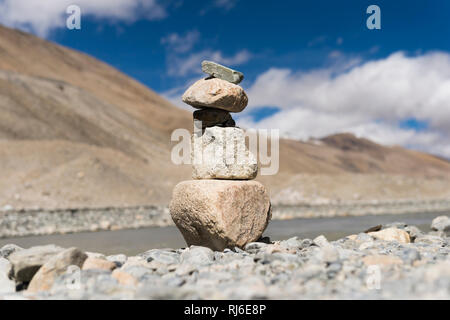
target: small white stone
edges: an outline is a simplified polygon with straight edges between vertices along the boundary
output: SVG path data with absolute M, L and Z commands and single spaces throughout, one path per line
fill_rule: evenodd
M 321 235 L 317 237 L 313 240 L 313 242 L 314 244 L 320 247 L 324 247 L 329 245 L 329 243 L 325 236 Z
M 379 240 L 390 241 L 396 241 L 402 243 L 409 243 L 411 242 L 409 234 L 405 231 L 395 228 L 388 228 L 380 231 L 367 233 L 374 238 Z

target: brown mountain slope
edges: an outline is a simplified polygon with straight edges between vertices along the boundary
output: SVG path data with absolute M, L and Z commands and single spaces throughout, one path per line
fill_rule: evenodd
M 174 166 L 170 160 L 170 134 L 174 128 L 188 128 L 192 126 L 191 114 L 177 108 L 146 87 L 113 68 L 89 56 L 54 44 L 25 33 L 0 26 L 0 173 L 0 208 L 6 205 L 17 207 L 62 207 L 155 204 L 164 204 L 169 201 L 173 185 L 182 180 L 190 178 L 190 166 Z M 362 191 L 360 198 L 387 197 L 441 197 L 450 196 L 447 177 L 450 173 L 450 163 L 429 155 L 396 147 L 384 147 L 350 135 L 338 135 L 311 142 L 282 140 L 280 146 L 280 172 L 274 176 L 263 176 L 258 178 L 269 186 L 275 201 L 283 202 L 293 198 L 331 198 L 354 199 L 356 191 Z
M 26 33 L 0 26 L 0 69 L 38 77 L 62 81 L 94 93 L 99 99 L 113 104 L 141 121 L 150 127 L 161 140 L 165 140 L 168 133 L 175 128 L 190 126 L 190 117 L 188 112 L 177 108 L 146 87 L 115 69 L 89 56 L 38 38 Z
M 431 155 L 402 148 L 397 146 L 389 147 L 380 145 L 366 139 L 356 137 L 348 134 L 338 134 L 309 142 L 300 142 L 292 140 L 284 140 L 280 147 L 281 171 L 291 173 L 340 173 L 344 172 L 355 173 L 378 173 L 397 174 L 429 177 L 450 176 L 450 162 Z

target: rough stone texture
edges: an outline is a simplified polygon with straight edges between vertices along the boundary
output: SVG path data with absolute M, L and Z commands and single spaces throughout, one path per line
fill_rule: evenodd
M 112 262 L 116 264 L 117 267 L 120 267 L 124 265 L 127 261 L 127 256 L 123 254 L 117 254 L 119 255 L 114 255 L 106 257 L 107 260 Z
M 62 251 L 58 254 L 54 256 L 44 264 L 34 276 L 29 285 L 28 290 L 30 292 L 46 291 L 50 290 L 56 278 L 66 272 L 68 267 L 72 265 L 79 267 L 81 267 L 87 258 L 87 255 L 83 252 L 76 248 L 70 248 Z
M 17 251 L 23 250 L 24 249 L 16 245 L 12 244 L 8 244 L 4 246 L 0 249 L 0 257 L 4 258 L 8 258 L 11 254 Z
M 439 216 L 432 220 L 431 227 L 432 230 L 446 232 L 444 233 L 450 234 L 450 218 L 447 216 Z
M 42 266 L 54 256 L 61 252 L 63 249 L 54 245 L 48 245 L 44 246 L 38 246 L 14 252 L 8 258 L 11 263 L 13 267 L 13 276 L 17 282 L 29 282 Z
M 365 265 L 390 265 L 403 264 L 402 260 L 398 257 L 394 256 L 382 255 L 367 255 L 369 256 L 365 256 L 362 260 Z
M 192 151 L 191 156 L 193 168 L 193 173 L 192 177 L 195 179 L 218 179 L 241 180 L 250 180 L 256 177 L 258 170 L 258 166 L 256 158 L 248 149 L 245 144 L 245 133 L 243 129 L 239 128 L 229 128 L 213 127 L 211 128 L 206 128 L 203 134 L 199 133 L 194 133 L 192 137 Z
M 237 84 L 241 82 L 244 78 L 244 74 L 240 72 L 210 61 L 203 61 L 202 64 L 202 70 L 203 72 L 208 74 L 213 77 L 225 80 L 232 83 Z
M 390 299 L 446 299 L 450 299 L 450 238 L 443 232 L 423 232 L 411 243 L 379 240 L 363 232 L 363 227 L 352 240 L 347 237 L 332 241 L 322 241 L 324 236 L 313 239 L 295 237 L 280 241 L 251 242 L 246 245 L 244 250 L 236 248 L 213 252 L 207 248 L 195 246 L 177 249 L 153 249 L 136 256 L 127 257 L 125 264 L 112 272 L 107 270 L 82 270 L 80 274 L 67 272 L 57 278 L 50 291 L 31 293 L 27 291 L 0 293 L 0 299 L 152 299 L 186 299 L 190 300 L 207 299 L 337 299 L 352 300 L 367 299 L 371 300 Z M 380 277 L 377 286 L 377 273 Z
M 218 126 L 223 127 L 235 127 L 235 122 L 232 118 L 229 112 L 225 111 L 225 110 L 209 108 L 204 109 L 198 110 L 193 113 L 194 124 L 197 128 L 200 127 L 197 122 L 201 121 L 201 128 L 204 129 L 208 127 Z
M 411 243 L 409 234 L 405 231 L 395 228 L 388 228 L 380 231 L 367 233 L 371 236 L 375 238 L 380 240 L 391 241 L 397 241 L 401 243 Z
M 9 274 L 11 267 L 11 265 L 9 261 L 4 258 L 0 257 L 0 294 L 11 293 L 15 292 L 15 282 L 9 279 Z
M 124 271 L 117 269 L 113 271 L 112 276 L 115 279 L 122 285 L 127 286 L 136 286 L 138 283 L 137 279 L 128 273 Z
M 88 257 L 84 262 L 82 269 L 85 270 L 95 269 L 100 270 L 106 270 L 110 271 L 114 270 L 117 266 L 115 263 L 104 259 L 98 258 L 92 258 Z
M 105 255 L 100 253 L 92 252 L 90 252 L 86 251 L 85 253 L 88 257 L 88 258 L 105 259 L 106 259 Z
M 205 246 L 215 250 L 222 250 L 226 248 L 243 247 L 249 242 L 253 242 L 261 237 L 271 217 L 269 195 L 266 189 L 261 183 L 254 181 L 193 180 L 179 183 L 174 189 L 172 200 L 170 204 L 170 211 L 172 218 L 184 237 L 188 245 L 196 245 Z
M 214 259 L 214 253 L 210 248 L 197 246 L 192 246 L 189 248 L 181 254 L 181 262 L 183 263 L 187 263 L 199 265 L 204 265 L 212 263 Z
M 203 79 L 199 80 L 186 90 L 182 97 L 182 101 L 196 108 L 202 108 L 207 107 L 225 110 L 231 112 L 241 112 L 247 106 L 248 98 L 242 87 L 220 79 L 214 78 L 209 79 Z
M 313 243 L 318 246 L 320 247 L 324 247 L 329 245 L 329 243 L 325 236 L 321 235 L 319 236 L 314 239 L 313 238 Z

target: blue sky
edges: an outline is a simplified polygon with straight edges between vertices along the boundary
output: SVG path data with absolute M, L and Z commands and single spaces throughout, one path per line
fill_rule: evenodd
M 250 102 L 247 111 L 237 116 L 238 124 L 249 127 L 279 128 L 286 136 L 302 139 L 344 131 L 349 131 L 385 144 L 398 144 L 450 157 L 450 107 L 448 103 L 450 95 L 449 79 L 450 75 L 450 1 L 442 0 L 395 1 L 335 0 L 296 1 L 216 0 L 203 1 L 181 0 L 118 0 L 113 3 L 106 0 L 89 1 L 43 0 L 0 0 L 0 23 L 28 31 L 58 43 L 87 53 L 116 67 L 181 106 L 180 96 L 190 83 L 201 77 L 200 62 L 204 59 L 215 60 L 242 71 L 246 76 L 242 85 L 248 92 Z M 82 30 L 69 30 L 64 26 L 67 14 L 63 11 L 69 3 L 78 4 L 82 11 Z M 369 30 L 366 26 L 367 6 L 377 4 L 381 10 L 381 30 Z
M 202 50 L 221 51 L 225 57 L 232 57 L 242 50 L 247 50 L 252 56 L 244 63 L 238 63 L 235 67 L 245 72 L 247 84 L 252 81 L 263 71 L 271 67 L 292 68 L 306 70 L 327 65 L 329 55 L 334 49 L 348 55 L 360 55 L 367 59 L 383 57 L 399 50 L 415 53 L 422 50 L 439 50 L 450 51 L 450 6 L 448 1 L 398 1 L 370 1 L 358 0 L 336 1 L 268 1 L 243 0 L 230 2 L 229 7 L 214 5 L 214 1 L 184 1 L 167 6 L 168 16 L 163 19 L 150 21 L 143 19 L 132 23 L 110 19 L 96 19 L 89 16 L 82 20 L 82 28 L 79 32 L 59 28 L 47 37 L 59 43 L 88 53 L 116 67 L 160 92 L 170 89 L 188 79 L 194 73 L 169 75 L 168 71 L 171 60 L 169 49 L 160 40 L 174 34 L 184 37 L 190 32 L 197 32 L 196 40 L 189 51 L 178 56 L 183 57 Z M 379 4 L 382 12 L 382 30 L 368 30 L 366 26 L 366 8 L 373 3 Z

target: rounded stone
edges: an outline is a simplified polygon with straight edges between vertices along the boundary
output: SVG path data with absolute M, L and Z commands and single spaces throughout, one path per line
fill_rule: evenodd
M 208 79 L 202 79 L 196 82 L 186 90 L 182 97 L 182 101 L 196 108 L 202 108 L 206 107 L 226 110 L 230 112 L 241 112 L 248 105 L 248 98 L 242 87 L 221 79 L 213 78 Z
M 447 216 L 439 216 L 432 220 L 431 229 L 437 231 L 441 231 L 445 232 L 450 233 L 450 218 Z
M 266 189 L 261 183 L 254 181 L 199 180 L 192 180 L 179 183 L 174 189 L 172 200 L 170 204 L 170 212 L 173 220 L 181 232 L 188 245 L 205 246 L 217 251 L 222 251 L 226 248 L 243 247 L 250 242 L 254 242 L 260 238 L 266 228 L 271 217 L 271 209 L 269 195 Z
M 380 240 L 389 241 L 396 241 L 402 243 L 411 243 L 409 234 L 405 231 L 395 228 L 388 228 L 380 231 L 374 232 L 370 232 L 369 235 L 376 239 Z

